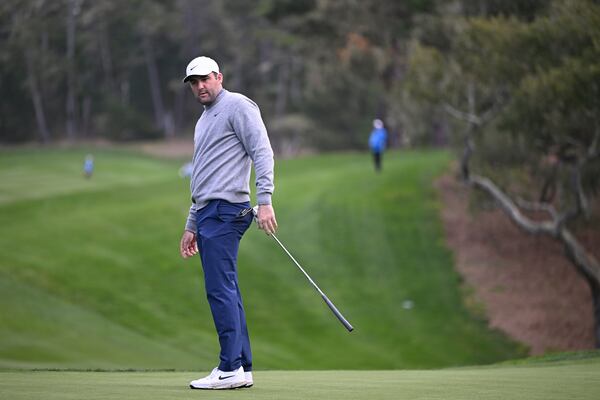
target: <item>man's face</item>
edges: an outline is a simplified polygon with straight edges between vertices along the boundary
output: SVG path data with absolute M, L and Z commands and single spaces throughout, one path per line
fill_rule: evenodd
M 221 73 L 212 73 L 205 76 L 194 76 L 189 79 L 190 86 L 197 101 L 204 105 L 209 105 L 213 103 L 222 88 L 223 77 Z

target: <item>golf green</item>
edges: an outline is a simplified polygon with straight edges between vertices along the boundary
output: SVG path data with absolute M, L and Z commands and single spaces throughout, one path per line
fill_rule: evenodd
M 567 399 L 596 400 L 600 397 L 600 356 L 588 359 L 523 365 L 502 365 L 490 367 L 460 368 L 436 370 L 362 371 L 258 371 L 254 373 L 255 386 L 249 389 L 218 391 L 190 390 L 187 385 L 189 381 L 199 377 L 202 373 L 186 372 L 69 372 L 47 371 L 18 372 L 12 371 L 0 372 L 0 398 L 13 400 L 126 399 L 160 400 L 209 399 L 324 399 L 331 400 L 374 399 L 415 400 L 419 399 L 436 400 L 462 400 L 467 399 L 488 400 L 563 400 Z

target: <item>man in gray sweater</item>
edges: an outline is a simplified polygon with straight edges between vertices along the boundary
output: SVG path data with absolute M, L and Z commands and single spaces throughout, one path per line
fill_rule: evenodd
M 185 259 L 200 252 L 207 296 L 220 343 L 220 363 L 207 377 L 190 382 L 190 387 L 196 389 L 227 389 L 253 386 L 251 349 L 237 274 L 237 257 L 240 239 L 252 223 L 253 214 L 250 210 L 250 191 L 249 184 L 252 162 L 255 168 L 258 209 L 257 219 L 259 228 L 270 234 L 275 232 L 277 225 L 271 199 L 274 187 L 274 164 L 273 153 L 258 106 L 251 100 L 241 94 L 230 92 L 223 88 L 223 76 L 216 62 L 208 57 L 197 57 L 188 64 L 183 82 L 188 82 L 196 99 L 204 106 L 204 110 L 195 127 L 191 182 L 192 203 L 180 244 L 180 253 Z

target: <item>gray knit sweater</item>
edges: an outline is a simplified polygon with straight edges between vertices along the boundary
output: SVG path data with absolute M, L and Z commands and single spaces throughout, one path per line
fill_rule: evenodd
M 193 203 L 191 206 L 185 229 L 196 233 L 195 212 L 205 206 L 210 200 L 221 199 L 234 203 L 250 201 L 250 189 L 249 185 L 252 161 L 254 165 L 256 180 L 256 195 L 258 204 L 271 204 L 271 198 L 274 188 L 274 162 L 273 153 L 258 106 L 246 96 L 222 89 L 212 104 L 206 106 L 195 127 L 193 165 L 190 185 Z

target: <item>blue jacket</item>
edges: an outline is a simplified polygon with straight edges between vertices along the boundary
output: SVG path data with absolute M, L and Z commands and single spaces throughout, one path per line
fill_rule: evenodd
M 372 131 L 370 135 L 369 142 L 370 149 L 374 152 L 384 152 L 387 138 L 387 132 L 385 128 L 377 128 Z

